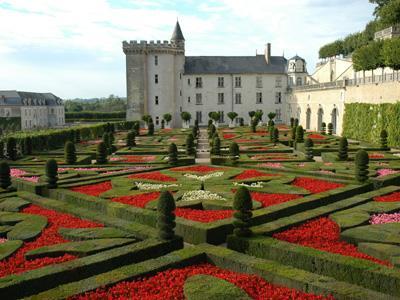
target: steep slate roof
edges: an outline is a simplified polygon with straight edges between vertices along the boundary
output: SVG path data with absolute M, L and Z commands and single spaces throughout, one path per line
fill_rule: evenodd
M 23 105 L 23 99 L 30 99 L 45 100 L 46 105 L 50 105 L 51 106 L 56 105 L 60 105 L 60 100 L 62 105 L 62 99 L 58 97 L 51 93 L 42 93 L 24 92 L 12 90 L 10 91 L 0 91 L 0 100 L 5 100 L 0 102 L 1 105 Z M 33 105 L 35 104 L 31 104 L 29 105 Z
M 189 56 L 185 57 L 185 74 L 282 74 L 286 73 L 287 60 L 281 56 L 272 56 L 269 64 L 266 63 L 264 55 L 258 55 L 254 56 Z
M 289 60 L 300 60 L 304 61 L 306 60 L 301 57 L 297 55 L 296 55 Z
M 185 40 L 179 23 L 177 20 L 177 22 L 174 29 L 171 39 L 171 41 L 183 40 L 183 41 Z

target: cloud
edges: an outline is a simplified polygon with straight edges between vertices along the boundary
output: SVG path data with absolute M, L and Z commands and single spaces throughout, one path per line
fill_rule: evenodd
M 278 1 L 236 0 L 182 1 L 160 0 L 84 0 L 56 1 L 52 0 L 2 0 L 0 4 L 0 65 L 9 72 L 0 72 L 0 89 L 17 89 L 43 91 L 51 91 L 65 98 L 104 96 L 111 94 L 125 95 L 125 74 L 124 57 L 121 47 L 122 40 L 168 40 L 178 16 L 186 39 L 186 55 L 255 55 L 256 48 L 261 53 L 266 42 L 272 42 L 273 55 L 281 55 L 284 51 L 287 56 L 297 53 L 306 58 L 311 69 L 316 61 L 318 48 L 323 44 L 361 29 L 371 17 L 373 7 L 364 0 L 345 1 L 341 0 L 282 0 Z

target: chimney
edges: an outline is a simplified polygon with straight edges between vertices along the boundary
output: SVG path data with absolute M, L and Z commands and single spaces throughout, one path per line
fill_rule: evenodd
M 265 49 L 265 59 L 267 64 L 271 63 L 270 62 L 271 56 L 271 43 L 267 43 Z

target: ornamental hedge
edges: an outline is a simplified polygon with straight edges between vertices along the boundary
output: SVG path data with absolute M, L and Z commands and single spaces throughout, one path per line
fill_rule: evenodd
M 362 103 L 355 103 L 345 104 L 345 112 L 343 120 L 343 135 L 355 139 L 369 142 L 380 145 L 380 135 L 382 130 L 386 130 L 388 135 L 387 141 L 389 146 L 400 146 L 400 102 L 395 103 L 372 104 Z

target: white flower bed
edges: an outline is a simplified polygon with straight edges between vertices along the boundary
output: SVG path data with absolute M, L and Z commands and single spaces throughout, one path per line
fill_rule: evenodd
M 181 201 L 189 201 L 208 200 L 226 201 L 228 200 L 224 198 L 217 194 L 213 193 L 209 191 L 201 190 L 197 190 L 193 191 L 189 191 L 184 193 L 181 199 Z
M 165 188 L 177 187 L 180 185 L 176 184 L 155 184 L 149 183 L 135 182 L 135 183 L 139 190 L 159 190 Z
M 236 186 L 242 186 L 256 188 L 263 188 L 263 182 L 256 182 L 249 184 L 243 183 L 233 182 L 233 185 Z
M 209 180 L 207 179 L 213 178 L 220 177 L 225 173 L 223 172 L 216 172 L 212 173 L 200 176 L 199 175 L 191 174 L 184 174 L 184 176 L 188 178 L 197 180 L 202 181 Z

